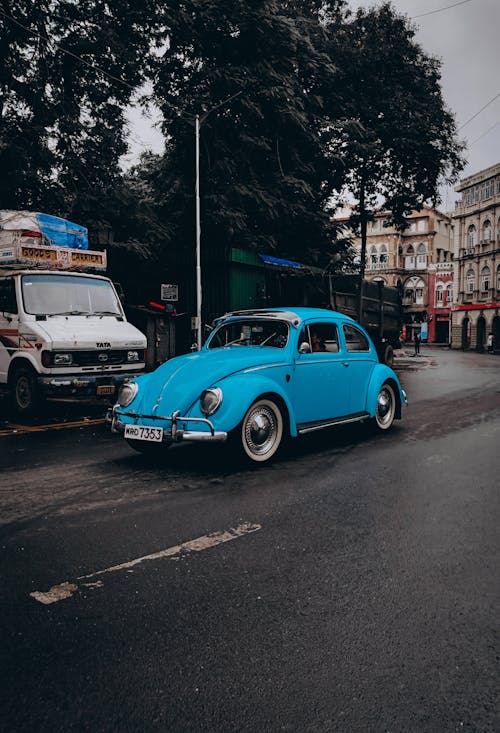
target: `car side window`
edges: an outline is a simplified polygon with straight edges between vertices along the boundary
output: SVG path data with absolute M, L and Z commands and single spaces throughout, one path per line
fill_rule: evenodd
M 334 323 L 319 322 L 310 324 L 304 327 L 299 338 L 299 349 L 304 343 L 308 344 L 308 352 L 317 353 L 317 352 L 336 353 L 339 351 L 339 343 L 337 327 Z
M 15 291 L 15 287 L 13 279 L 8 278 L 4 280 L 0 280 L 0 312 L 16 313 L 18 312 L 17 308 Z
M 349 324 L 344 324 L 343 329 L 347 350 L 349 352 L 365 352 L 370 351 L 370 345 L 365 335 L 357 328 Z

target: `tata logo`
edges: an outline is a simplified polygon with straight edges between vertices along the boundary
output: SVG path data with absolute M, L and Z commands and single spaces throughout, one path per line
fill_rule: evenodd
M 111 348 L 111 344 L 108 342 L 97 342 L 96 345 L 97 348 L 102 349 L 109 349 Z
M 106 362 L 108 359 L 108 355 L 105 353 L 100 353 L 98 356 L 98 360 L 102 362 Z

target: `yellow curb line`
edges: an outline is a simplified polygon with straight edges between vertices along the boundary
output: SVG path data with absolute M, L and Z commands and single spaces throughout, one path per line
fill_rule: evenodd
M 12 435 L 17 435 L 34 432 L 43 432 L 52 430 L 64 429 L 74 427 L 102 424 L 106 421 L 103 417 L 98 419 L 93 419 L 81 421 L 76 421 L 64 423 L 59 423 L 37 426 L 28 426 L 13 424 L 11 424 L 11 428 L 4 430 L 0 430 L 0 437 Z

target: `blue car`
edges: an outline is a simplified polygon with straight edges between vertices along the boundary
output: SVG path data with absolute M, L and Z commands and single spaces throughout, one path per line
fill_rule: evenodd
M 122 386 L 110 417 L 112 431 L 121 434 L 133 448 L 141 452 L 163 451 L 174 442 L 219 442 L 231 437 L 244 456 L 258 464 L 267 461 L 275 455 L 285 439 L 336 425 L 371 420 L 379 430 L 388 430 L 407 404 L 406 396 L 394 371 L 379 361 L 375 347 L 364 329 L 349 317 L 334 311 L 312 308 L 275 309 L 230 312 L 218 319 L 206 343 L 200 351 L 171 359 L 153 371 Z

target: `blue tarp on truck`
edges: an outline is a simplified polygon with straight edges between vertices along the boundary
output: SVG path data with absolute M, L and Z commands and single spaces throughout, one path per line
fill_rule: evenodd
M 84 250 L 88 250 L 88 232 L 86 228 L 78 224 L 56 216 L 38 212 L 3 210 L 0 213 L 0 229 L 4 231 L 19 232 L 35 232 L 41 234 L 45 244 L 61 247 Z

